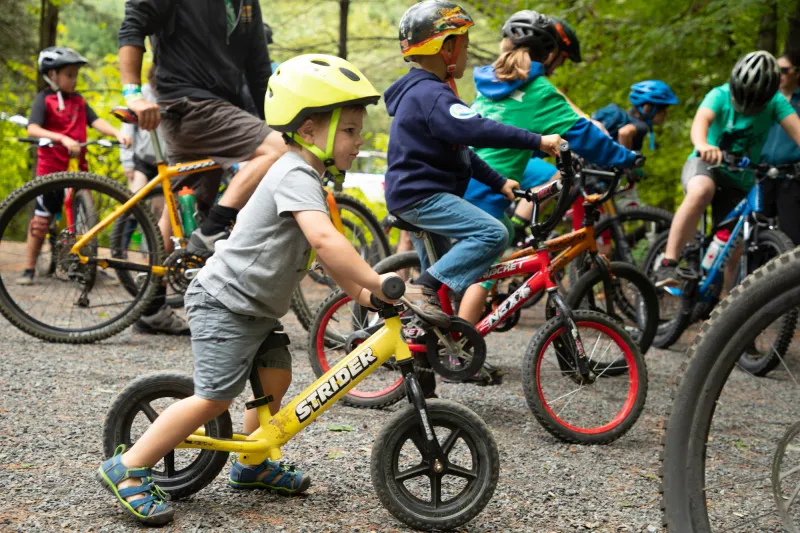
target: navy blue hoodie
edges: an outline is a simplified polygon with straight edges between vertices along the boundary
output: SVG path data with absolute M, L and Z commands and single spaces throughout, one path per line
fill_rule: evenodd
M 506 180 L 483 161 L 468 146 L 494 148 L 513 148 L 525 150 L 538 150 L 542 138 L 538 134 L 483 118 L 461 101 L 445 83 L 434 74 L 421 69 L 414 68 L 388 88 L 384 95 L 389 115 L 395 118 L 391 126 L 388 153 L 388 168 L 385 179 L 385 194 L 388 211 L 400 213 L 406 208 L 437 193 L 451 193 L 462 198 L 471 177 L 484 183 L 497 193 L 501 190 Z

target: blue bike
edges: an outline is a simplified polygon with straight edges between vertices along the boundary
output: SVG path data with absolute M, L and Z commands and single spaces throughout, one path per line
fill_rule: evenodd
M 723 273 L 728 262 L 734 256 L 739 245 L 744 244 L 737 272 L 736 283 L 774 257 L 795 248 L 792 241 L 774 225 L 774 220 L 766 216 L 762 183 L 764 179 L 774 178 L 781 174 L 787 179 L 793 179 L 793 166 L 773 167 L 768 164 L 753 164 L 749 159 L 724 153 L 722 167 L 731 171 L 753 170 L 756 182 L 746 197 L 721 221 L 708 232 L 706 216 L 701 218 L 701 230 L 685 248 L 679 263 L 678 272 L 685 281 L 681 288 L 665 287 L 659 290 L 661 320 L 653 344 L 660 348 L 667 348 L 676 342 L 684 331 L 693 323 L 707 318 L 719 300 L 723 285 Z M 745 347 L 739 364 L 754 375 L 764 375 L 774 368 L 789 347 L 797 321 L 796 309 L 778 320 L 750 346 Z M 646 273 L 652 277 L 664 256 L 668 235 L 668 230 L 658 237 L 649 251 L 644 267 Z M 710 264 L 707 258 L 715 234 L 735 222 L 729 238 Z

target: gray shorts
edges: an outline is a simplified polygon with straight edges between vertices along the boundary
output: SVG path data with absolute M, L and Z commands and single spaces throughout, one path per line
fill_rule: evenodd
M 232 312 L 210 294 L 195 279 L 189 287 L 185 296 L 185 306 L 191 332 L 191 341 L 194 360 L 194 394 L 202 398 L 212 400 L 232 400 L 241 394 L 247 384 L 253 365 L 266 368 L 291 369 L 291 354 L 286 346 L 274 347 L 273 339 L 268 339 L 272 333 L 282 329 L 281 323 L 275 319 L 243 315 Z
M 185 97 L 179 99 L 158 101 L 163 110 L 179 115 L 179 119 L 164 118 L 161 130 L 167 146 L 168 161 L 172 164 L 210 158 L 227 170 L 234 164 L 250 158 L 266 138 L 271 130 L 263 120 L 223 100 L 204 100 Z M 217 195 L 223 170 L 217 169 L 206 172 L 177 177 L 170 182 L 174 191 L 186 186 L 194 189 L 200 211 L 207 211 L 213 205 Z
M 717 169 L 712 167 L 700 158 L 696 157 L 686 161 L 682 169 L 681 182 L 684 192 L 686 192 L 689 180 L 695 176 L 700 175 L 710 177 L 715 183 L 717 187 L 711 203 L 712 209 L 712 222 L 715 227 L 723 220 L 725 216 L 737 206 L 740 201 L 746 197 L 747 192 L 740 189 L 738 185 Z

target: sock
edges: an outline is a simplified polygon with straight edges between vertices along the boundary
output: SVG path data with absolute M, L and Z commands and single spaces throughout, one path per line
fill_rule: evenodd
M 156 293 L 153 299 L 146 310 L 143 312 L 143 316 L 151 316 L 157 313 L 166 303 L 166 295 L 167 289 L 166 285 L 161 284 L 157 289 Z
M 216 234 L 226 230 L 235 222 L 239 210 L 234 208 L 218 205 L 214 205 L 211 209 L 207 218 L 202 222 L 201 229 L 202 233 L 208 236 Z
M 674 267 L 678 265 L 678 263 L 676 260 L 664 258 L 661 262 L 661 266 L 664 267 Z
M 420 285 L 431 289 L 437 291 L 442 287 L 442 283 L 431 275 L 427 270 L 423 274 L 413 281 L 413 284 Z

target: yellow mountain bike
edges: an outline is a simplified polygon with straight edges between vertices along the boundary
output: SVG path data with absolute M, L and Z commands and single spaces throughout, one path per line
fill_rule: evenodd
M 14 326 L 29 334 L 51 342 L 83 343 L 92 342 L 113 336 L 129 326 L 147 309 L 163 279 L 179 298 L 205 261 L 186 252 L 187 236 L 170 184 L 171 178 L 220 168 L 211 158 L 167 166 L 157 136 L 152 135 L 158 175 L 134 194 L 118 181 L 88 172 L 60 172 L 36 178 L 15 191 L 0 204 L 0 311 Z M 72 190 L 78 198 L 91 198 L 93 205 L 87 215 L 59 226 L 57 235 L 48 235 L 48 250 L 55 258 L 55 276 L 37 277 L 33 285 L 19 286 L 15 281 L 26 265 L 27 237 L 36 199 L 43 195 L 62 194 L 66 190 Z M 340 206 L 331 192 L 329 202 L 334 224 L 372 264 L 378 261 L 386 254 L 369 255 L 377 243 L 366 234 L 371 230 L 357 212 L 356 200 Z M 165 257 L 163 240 L 149 202 L 159 188 L 168 212 L 175 252 Z M 305 302 L 317 293 L 320 301 L 332 290 L 326 276 L 314 272 L 313 280 L 305 284 Z M 112 110 L 116 117 L 128 123 L 138 120 L 126 107 Z M 376 219 L 371 235 L 383 236 Z M 125 228 L 134 228 L 125 239 L 119 237 Z
M 280 448 L 370 374 L 393 358 L 403 378 L 410 404 L 394 414 L 378 435 L 373 445 L 370 464 L 373 486 L 381 502 L 392 515 L 413 528 L 444 530 L 459 527 L 478 515 L 491 499 L 499 477 L 499 452 L 490 430 L 474 412 L 455 402 L 443 400 L 425 400 L 414 371 L 411 353 L 402 335 L 401 308 L 382 303 L 373 297 L 373 304 L 385 322 L 382 327 L 275 414 L 271 416 L 268 405 L 273 399 L 262 390 L 256 368 L 251 369 L 250 381 L 255 399 L 246 404 L 247 408 L 257 410 L 260 428 L 250 435 L 233 433 L 230 415 L 227 411 L 197 430 L 153 468 L 153 481 L 174 498 L 185 497 L 195 493 L 213 481 L 228 462 L 229 453 L 238 453 L 240 463 L 257 464 L 268 458 L 275 460 L 282 458 Z M 109 458 L 120 444 L 130 446 L 171 402 L 194 394 L 191 377 L 173 373 L 159 373 L 139 378 L 129 384 L 115 400 L 107 415 L 104 427 L 104 451 Z M 383 280 L 382 292 L 392 298 L 402 297 L 406 286 L 398 276 Z M 288 337 L 282 333 L 273 334 L 276 344 L 288 345 Z M 425 328 L 424 314 L 417 310 L 414 317 Z

